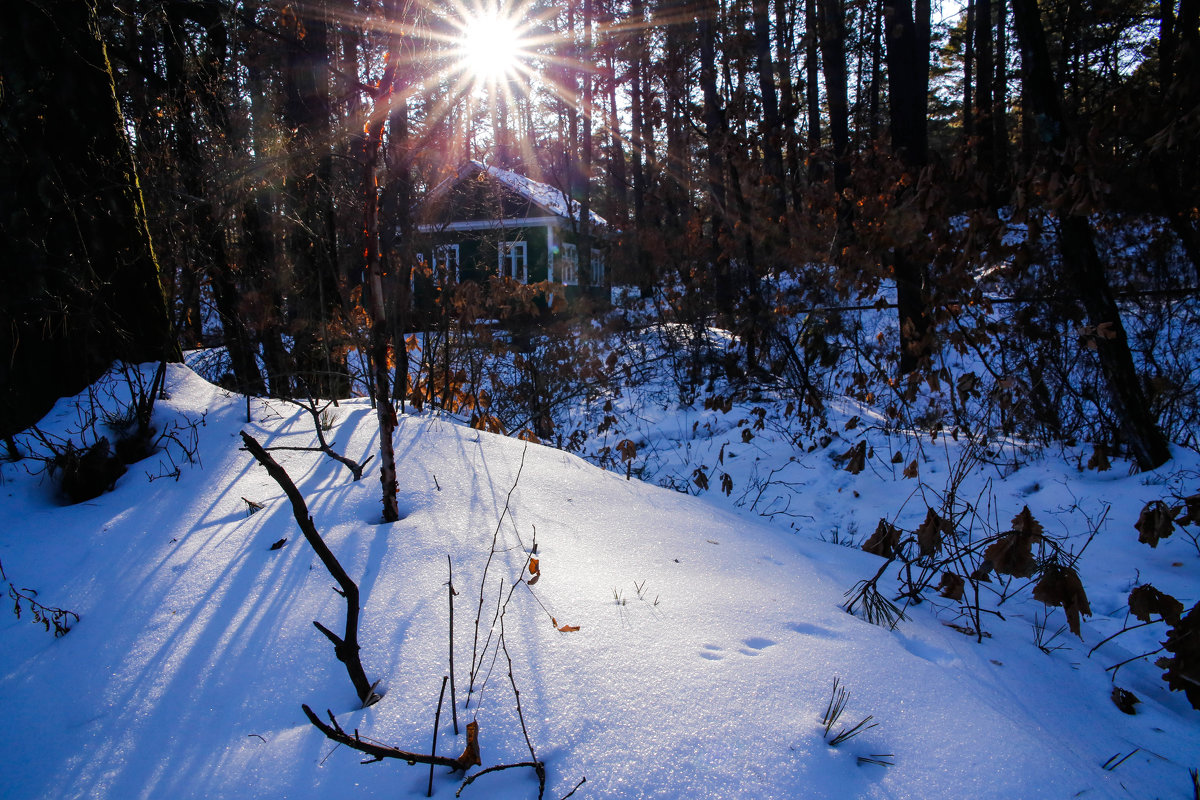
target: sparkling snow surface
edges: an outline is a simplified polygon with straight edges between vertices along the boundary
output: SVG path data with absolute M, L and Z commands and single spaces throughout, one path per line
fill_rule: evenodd
M 892 519 L 914 485 L 867 471 L 852 477 L 821 457 L 805 460 L 815 516 L 801 533 L 696 497 L 628 480 L 554 449 L 475 431 L 429 415 L 402 417 L 396 440 L 402 522 L 380 525 L 378 462 L 356 483 L 342 466 L 316 453 L 275 451 L 306 497 L 316 525 L 363 592 L 362 661 L 385 693 L 380 703 L 361 711 L 345 671 L 311 621 L 341 631 L 345 603 L 300 533 L 281 490 L 239 445 L 243 428 L 266 445 L 307 445 L 315 439 L 308 416 L 278 401 L 245 403 L 175 365 L 157 416 L 201 418 L 200 467 L 184 467 L 180 479 L 146 480 L 160 469 L 154 457 L 132 467 L 111 492 L 73 508 L 59 505 L 49 482 L 28 474 L 24 464 L 0 463 L 0 558 L 11 581 L 82 616 L 69 634 L 57 640 L 24 617 L 0 614 L 0 703 L 7 729 L 0 741 L 0 798 L 387 798 L 424 796 L 429 769 L 393 760 L 363 766 L 361 754 L 332 744 L 303 717 L 300 704 L 333 711 L 346 729 L 399 748 L 428 752 L 447 653 L 447 554 L 454 568 L 456 676 L 459 724 L 478 718 L 483 766 L 528 759 L 503 652 L 489 645 L 469 708 L 464 708 L 484 565 L 499 521 L 498 549 L 484 588 L 480 649 L 495 611 L 498 587 L 519 578 L 536 535 L 541 579 L 515 588 L 503 625 L 529 736 L 548 773 L 547 798 L 561 798 L 586 776 L 576 798 L 1190 798 L 1189 767 L 1200 766 L 1200 716 L 1143 661 L 1121 668 L 1117 682 L 1142 698 L 1135 717 L 1112 705 L 1108 667 L 1165 637 L 1162 625 L 1087 655 L 1091 647 L 1123 624 L 1128 589 L 1149 580 L 1190 606 L 1197 601 L 1200 556 L 1179 534 L 1152 551 L 1136 542 L 1133 520 L 1171 472 L 1197 468 L 1195 455 L 1183 453 L 1156 476 L 1127 476 L 1122 465 L 1102 477 L 1047 459 L 994 483 L 1005 521 L 1026 503 L 1053 528 L 1054 511 L 1108 500 L 1114 508 L 1080 565 L 1095 616 L 1085 622 L 1083 643 L 1066 632 L 1048 656 L 1034 646 L 1030 620 L 1043 607 L 1026 599 L 991 621 L 982 644 L 944 625 L 951 615 L 924 602 L 893 632 L 843 612 L 843 593 L 882 562 L 858 550 L 815 540 L 841 516 Z M 359 461 L 378 449 L 375 415 L 365 401 L 347 401 L 330 436 L 338 450 Z M 850 690 L 844 725 L 872 715 L 878 726 L 833 749 L 819 725 L 835 676 Z M 534 797 L 538 786 L 531 769 L 489 774 L 463 790 L 463 798 Z M 454 756 L 463 750 L 446 707 L 436 750 Z M 77 418 L 71 401 L 61 401 L 41 425 L 62 432 Z M 463 777 L 437 768 L 434 796 L 452 798 Z M 1137 749 L 1112 772 L 1101 764 Z M 890 768 L 857 762 L 887 754 Z M 266 506 L 250 517 L 244 497 Z

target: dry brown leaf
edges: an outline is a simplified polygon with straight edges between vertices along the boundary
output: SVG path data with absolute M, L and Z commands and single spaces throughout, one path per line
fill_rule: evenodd
M 1139 533 L 1138 541 L 1147 544 L 1155 549 L 1159 541 L 1168 537 L 1174 532 L 1174 518 L 1180 512 L 1180 507 L 1172 507 L 1160 500 L 1155 500 L 1147 503 L 1144 507 L 1135 526 Z
M 866 444 L 865 440 L 854 445 L 841 455 L 833 457 L 836 463 L 845 463 L 844 469 L 852 474 L 858 474 L 865 468 L 866 452 Z
M 1130 715 L 1136 714 L 1135 705 L 1141 702 L 1133 693 L 1123 688 L 1114 686 L 1111 696 L 1112 701 L 1116 707 L 1124 713 Z
M 1082 639 L 1081 630 L 1081 616 L 1091 616 L 1091 609 L 1083 586 L 1076 572 L 1073 568 L 1051 563 L 1044 570 L 1032 593 L 1034 598 L 1049 606 L 1061 606 L 1065 611 L 1070 629 L 1074 634 Z
M 979 377 L 974 373 L 967 373 L 959 377 L 956 386 L 956 390 L 962 403 L 966 403 L 972 395 L 978 395 Z
M 889 559 L 894 558 L 898 552 L 900 540 L 900 531 L 885 519 L 881 518 L 874 533 L 861 547 L 865 551 Z
M 1166 670 L 1162 676 L 1172 690 L 1184 691 L 1193 708 L 1200 710 L 1200 602 L 1191 608 L 1187 615 L 1169 631 L 1164 647 L 1173 656 L 1157 659 L 1156 664 Z
M 1032 544 L 1042 540 L 1043 527 L 1032 515 L 1027 505 L 1012 520 L 1013 529 L 1002 535 L 984 551 L 984 562 L 976 572 L 984 576 L 992 569 L 999 573 L 1011 575 L 1015 577 L 1031 577 L 1037 572 L 1037 564 L 1032 552 Z
M 479 723 L 471 720 L 466 727 L 467 743 L 464 752 L 456 761 L 456 769 L 464 772 L 473 766 L 481 766 L 481 757 L 478 739 L 479 735 Z
M 1184 513 L 1176 520 L 1176 524 L 1182 526 L 1195 525 L 1200 524 L 1200 494 L 1194 494 L 1183 499 L 1184 505 Z
M 961 601 L 964 595 L 965 581 L 962 577 L 954 573 L 948 572 L 943 572 L 938 588 L 939 594 L 944 597 L 957 601 Z
M 902 476 L 907 479 L 918 477 L 919 473 L 918 465 L 915 458 L 902 472 Z
M 531 577 L 526 581 L 527 585 L 531 586 L 537 583 L 541 576 L 540 569 L 540 561 L 536 558 L 531 558 L 528 567 Z
M 984 551 L 985 564 L 980 567 L 984 575 L 991 569 L 985 570 L 985 565 L 999 573 L 1020 577 L 1030 577 L 1035 574 L 1037 568 L 1036 561 L 1032 554 L 1031 539 L 1014 531 L 1001 536 Z
M 560 626 L 557 622 L 556 618 L 552 617 L 552 623 L 557 630 L 564 633 L 575 632 L 579 631 L 581 627 L 564 624 Z
M 1040 541 L 1044 532 L 1041 524 L 1035 519 L 1026 505 L 1012 520 L 1013 531 L 1022 534 L 1032 537 L 1032 541 Z
M 1108 446 L 1101 444 L 1095 444 L 1092 456 L 1087 463 L 1088 470 L 1107 471 L 1112 467 L 1109 458 Z
M 942 549 L 942 533 L 948 529 L 948 523 L 939 516 L 934 510 L 930 508 L 924 521 L 915 531 L 921 556 L 926 557 L 933 557 Z
M 1128 603 L 1130 611 L 1134 617 L 1143 622 L 1151 622 L 1151 614 L 1156 614 L 1169 623 L 1176 626 L 1179 622 L 1184 608 L 1181 602 L 1172 596 L 1164 593 L 1149 584 L 1145 584 L 1137 587 L 1130 592 Z

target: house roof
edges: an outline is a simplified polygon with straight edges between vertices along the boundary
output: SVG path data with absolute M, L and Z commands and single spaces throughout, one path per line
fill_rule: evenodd
M 485 172 L 507 188 L 551 214 L 566 219 L 578 219 L 581 213 L 581 205 L 575 200 L 568 200 L 562 191 L 554 187 L 508 170 L 471 160 L 464 163 L 458 170 L 456 174 L 444 180 L 430 192 L 429 201 L 435 201 L 439 199 L 464 180 Z M 607 227 L 607 221 L 593 211 L 588 215 L 594 227 Z

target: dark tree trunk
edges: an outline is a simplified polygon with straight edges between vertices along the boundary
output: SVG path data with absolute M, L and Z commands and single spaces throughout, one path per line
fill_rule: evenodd
M 1010 168 L 1009 161 L 1010 151 L 1008 139 L 1009 134 L 1007 120 L 1008 71 L 1007 38 L 1007 0 L 995 0 L 997 12 L 995 74 L 992 115 L 993 139 L 993 155 L 992 177 L 995 187 L 995 201 L 998 205 L 1001 191 L 1010 188 Z
M 807 145 L 809 164 L 809 176 L 811 180 L 819 180 L 822 174 L 821 163 L 816 154 L 821 148 L 822 143 L 819 82 L 820 66 L 818 45 L 820 40 L 817 7 L 817 0 L 805 0 L 805 76 L 806 106 L 808 125 L 808 134 Z
M 174 114 L 174 134 L 178 164 L 184 191 L 188 198 L 185 213 L 188 231 L 196 238 L 197 252 L 203 269 L 208 274 L 237 388 L 244 393 L 262 395 L 265 389 L 251 341 L 239 308 L 240 294 L 225 236 L 211 198 L 214 191 L 205 178 L 206 160 L 197 141 L 194 97 L 199 93 L 209 98 L 210 124 L 220 132 L 222 141 L 232 141 L 232 131 L 220 102 L 213 95 L 219 92 L 222 77 L 219 71 L 203 76 L 202 80 L 191 82 L 187 62 L 187 34 L 185 30 L 184 5 L 170 2 L 167 6 L 168 33 L 164 46 L 168 92 Z M 221 71 L 224 66 L 224 26 L 219 14 L 208 31 L 217 52 L 214 66 Z M 192 265 L 185 265 L 186 272 L 196 271 Z
M 593 128 L 594 86 L 593 69 L 590 65 L 582 71 L 582 147 L 579 206 L 580 213 L 577 248 L 579 263 L 577 272 L 580 286 L 585 288 L 592 284 L 591 182 L 593 163 Z M 593 0 L 583 0 L 583 47 L 587 59 L 591 59 L 593 36 Z
M 617 93 L 616 65 L 614 53 L 609 49 L 606 65 L 605 79 L 608 96 L 608 110 L 609 152 L 608 156 L 609 166 L 608 170 L 610 193 L 612 197 L 617 219 L 624 224 L 628 218 L 628 182 L 624 149 L 622 144 L 621 127 Z
M 4 25 L 0 26 L 0 106 L 4 122 L 0 135 L 0 271 L 0 353 L 0 434 L 15 432 L 37 420 L 59 396 L 80 390 L 106 370 L 115 358 L 135 362 L 179 359 L 148 228 L 144 207 L 94 3 L 77 0 L 13 0 L 6 5 Z
M 687 185 L 688 131 L 691 124 L 691 113 L 688 107 L 690 93 L 686 86 L 689 66 L 685 28 L 679 24 L 677 8 L 667 3 L 663 9 L 666 14 L 664 58 L 662 74 L 663 94 L 665 99 L 666 155 L 661 183 L 662 205 L 661 224 L 668 241 L 677 242 L 684 232 L 692 206 Z
M 786 244 L 788 228 L 782 144 L 783 134 L 777 94 L 774 79 L 774 66 L 772 60 L 769 9 L 768 0 L 753 0 L 753 24 L 756 62 L 763 115 L 761 126 L 766 192 L 766 208 L 769 218 L 762 227 L 762 241 L 770 254 Z
M 376 411 L 380 434 L 382 503 L 384 523 L 399 521 L 397 497 L 398 488 L 393 441 L 397 418 L 391 402 L 388 353 L 390 340 L 384 293 L 380 253 L 378 194 L 376 172 L 384 125 L 384 116 L 380 114 L 367 125 L 362 167 L 362 204 L 364 215 L 365 270 L 369 295 L 368 306 L 371 323 L 370 335 Z M 384 89 L 377 98 L 377 105 L 385 108 L 392 95 L 391 89 L 398 53 L 390 56 L 388 66 L 380 84 Z
M 794 16 L 789 16 L 789 5 L 792 0 L 775 0 L 776 35 L 775 41 L 776 53 L 776 65 L 779 77 L 780 93 L 780 114 L 785 150 L 785 162 L 787 181 L 785 192 L 792 202 L 793 209 L 798 209 L 801 203 L 800 190 L 802 185 L 798 122 L 799 113 L 792 76 L 794 57 L 792 49 L 794 41 Z
M 711 0 L 701 5 L 698 20 L 698 28 L 700 43 L 700 70 L 699 77 L 703 100 L 703 118 L 705 129 L 707 161 L 707 180 L 709 197 L 710 251 L 716 276 L 717 302 L 728 312 L 732 311 L 733 293 L 728 261 L 727 232 L 727 197 L 725 177 L 725 154 L 728 135 L 724 112 L 716 80 L 716 4 Z
M 1108 391 L 1108 399 L 1124 439 L 1141 470 L 1151 470 L 1170 459 L 1168 445 L 1149 409 L 1105 268 L 1096 249 L 1091 225 L 1084 213 L 1067 211 L 1060 218 L 1060 250 L 1066 278 L 1081 298 L 1088 324 L 1095 333 L 1089 339 L 1095 348 Z M 1013 17 L 1026 73 L 1025 90 L 1026 113 L 1032 117 L 1038 140 L 1044 143 L 1043 153 L 1047 171 L 1057 171 L 1064 186 L 1070 178 L 1070 165 L 1063 161 L 1071 140 L 1058 89 L 1052 73 L 1043 24 L 1036 0 L 1012 0 Z
M 332 195 L 332 141 L 329 84 L 330 68 L 325 4 L 320 3 L 306 8 L 303 16 L 284 15 L 289 39 L 285 45 L 286 67 L 286 95 L 283 109 L 285 122 L 294 132 L 287 192 L 292 214 L 299 222 L 288 235 L 294 279 L 289 305 L 294 317 L 292 321 L 297 378 L 304 383 L 304 390 L 313 397 L 345 397 L 348 392 L 348 378 L 344 359 L 335 356 L 334 319 L 341 306 L 337 274 L 337 227 Z
M 643 296 L 648 296 L 654 289 L 655 277 L 640 238 L 641 232 L 647 230 L 646 219 L 646 177 L 644 159 L 646 140 L 643 113 L 643 90 L 645 78 L 645 59 L 643 37 L 636 32 L 632 47 L 630 101 L 631 127 L 633 209 L 634 245 L 634 259 L 638 283 Z M 644 9 L 641 0 L 631 0 L 631 25 L 637 27 L 644 23 Z
M 994 165 L 995 133 L 992 117 L 995 102 L 993 94 L 994 86 L 993 19 L 991 0 L 976 0 L 975 53 L 978 70 L 976 97 L 979 144 L 978 153 L 978 165 L 984 176 L 987 203 L 992 209 L 997 206 L 996 178 L 993 172 Z
M 964 70 L 962 112 L 963 133 L 969 138 L 975 134 L 975 69 L 976 63 L 975 50 L 978 1 L 974 0 L 968 0 L 966 10 L 966 22 L 964 34 L 964 49 L 963 66 Z
M 830 135 L 833 154 L 834 188 L 840 194 L 848 185 L 849 169 L 848 159 L 849 129 L 848 76 L 846 60 L 846 24 L 843 0 L 819 0 L 821 59 L 824 75 L 829 118 Z M 849 208 L 842 203 L 839 207 L 839 230 L 849 221 L 846 217 Z
M 887 56 L 889 70 L 890 124 L 892 147 L 913 184 L 927 157 L 927 107 L 929 64 L 929 0 L 918 0 L 915 11 L 911 0 L 896 0 L 884 12 L 890 16 L 885 20 L 888 31 Z M 929 353 L 928 335 L 930 328 L 925 299 L 925 272 L 908 247 L 901 245 L 893 251 L 900 339 L 900 374 L 911 373 Z

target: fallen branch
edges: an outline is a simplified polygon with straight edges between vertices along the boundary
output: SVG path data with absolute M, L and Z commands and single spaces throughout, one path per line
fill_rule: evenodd
M 392 758 L 405 761 L 411 765 L 419 763 L 445 767 L 464 772 L 470 765 L 469 752 L 458 758 L 411 752 L 361 739 L 356 731 L 352 736 L 342 728 L 331 711 L 327 711 L 331 723 L 324 723 L 311 709 L 308 705 L 304 704 L 302 709 L 310 722 L 332 741 L 342 744 L 370 756 L 370 760 L 362 763 L 371 763 L 388 758 Z
M 316 528 L 303 497 L 286 472 L 255 439 L 243 431 L 241 435 L 246 449 L 264 467 L 289 498 L 296 521 L 300 529 L 331 575 L 340 586 L 339 594 L 346 600 L 347 610 L 344 635 L 339 637 L 316 620 L 312 624 L 333 643 L 336 657 L 345 665 L 357 695 L 365 708 L 379 699 L 362 666 L 358 636 L 358 623 L 360 612 L 360 594 L 357 584 L 351 579 L 323 540 Z

